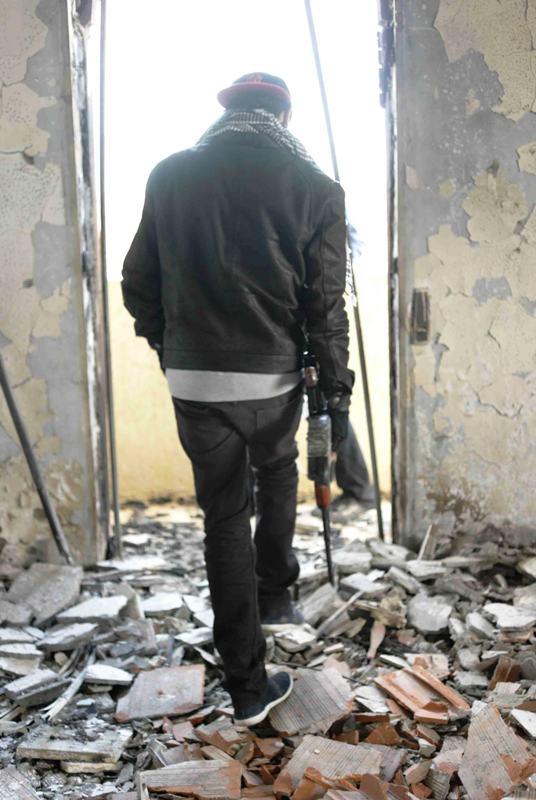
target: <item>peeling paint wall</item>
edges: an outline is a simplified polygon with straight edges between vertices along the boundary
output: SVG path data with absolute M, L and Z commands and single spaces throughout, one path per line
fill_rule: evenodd
M 0 0 L 0 349 L 16 399 L 71 546 L 79 561 L 90 562 L 103 553 L 103 542 L 97 533 L 93 466 L 88 405 L 87 370 L 73 142 L 67 14 L 67 3 L 47 0 Z M 8 543 L 3 557 L 58 557 L 3 398 L 0 394 L 0 539 Z
M 398 242 L 400 329 L 398 432 L 400 490 L 397 511 L 404 538 L 420 539 L 433 518 L 446 527 L 481 527 L 490 522 L 536 525 L 536 38 L 536 2 L 529 0 L 403 0 L 397 10 Z M 410 344 L 410 307 L 413 288 L 428 289 L 430 296 L 430 338 L 426 344 Z

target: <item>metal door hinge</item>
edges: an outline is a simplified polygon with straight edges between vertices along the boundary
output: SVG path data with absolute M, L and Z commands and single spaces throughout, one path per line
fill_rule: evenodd
M 430 302 L 429 291 L 426 289 L 413 289 L 412 297 L 411 310 L 410 339 L 412 344 L 426 343 L 429 339 L 430 333 Z

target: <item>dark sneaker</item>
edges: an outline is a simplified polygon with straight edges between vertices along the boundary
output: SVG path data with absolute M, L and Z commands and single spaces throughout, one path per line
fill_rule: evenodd
M 272 709 L 287 699 L 291 692 L 293 687 L 293 682 L 291 677 L 285 672 L 279 672 L 268 678 L 266 688 L 261 698 L 258 702 L 244 708 L 240 709 L 235 708 L 234 723 L 248 727 L 257 725 L 264 721 Z
M 331 505 L 331 518 L 334 523 L 343 523 L 350 522 L 354 519 L 361 516 L 374 507 L 374 501 L 368 498 L 356 498 L 350 495 L 342 494 L 335 498 Z
M 304 618 L 300 610 L 290 600 L 283 606 L 263 611 L 261 611 L 261 624 L 263 631 L 267 633 L 280 631 L 293 625 L 300 626 L 305 624 Z

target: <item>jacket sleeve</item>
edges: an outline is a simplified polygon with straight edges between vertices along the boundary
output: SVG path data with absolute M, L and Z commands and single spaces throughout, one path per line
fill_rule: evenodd
M 122 277 L 122 289 L 124 304 L 135 320 L 135 331 L 137 335 L 147 338 L 150 343 L 162 343 L 165 322 L 161 296 L 161 274 L 151 193 L 151 177 L 147 187 L 142 217 L 137 231 L 124 262 Z
M 305 304 L 306 327 L 310 348 L 318 360 L 320 369 L 320 386 L 327 398 L 337 394 L 351 394 L 355 374 L 347 368 L 349 352 L 348 320 L 345 307 L 344 295 L 346 280 L 346 231 L 344 193 L 339 184 L 334 184 L 323 205 L 316 228 L 304 254 L 306 269 Z

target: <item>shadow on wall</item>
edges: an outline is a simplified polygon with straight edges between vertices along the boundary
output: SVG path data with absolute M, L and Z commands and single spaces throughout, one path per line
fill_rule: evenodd
M 191 466 L 179 443 L 171 400 L 166 381 L 159 367 L 156 355 L 148 346 L 145 340 L 134 335 L 133 320 L 123 306 L 119 282 L 110 282 L 109 287 L 113 366 L 120 494 L 122 503 L 129 500 L 146 500 L 164 497 L 189 498 L 194 494 Z M 387 396 L 382 404 L 376 404 L 375 419 L 380 458 L 382 492 L 389 492 L 389 405 Z M 300 495 L 312 498 L 312 483 L 306 479 L 306 425 L 302 422 L 298 436 L 299 449 Z M 367 457 L 365 420 L 358 391 L 351 408 L 353 421 Z M 387 364 L 374 361 L 371 379 L 374 384 L 375 373 L 387 371 Z M 356 365 L 355 342 L 352 342 L 352 364 Z

